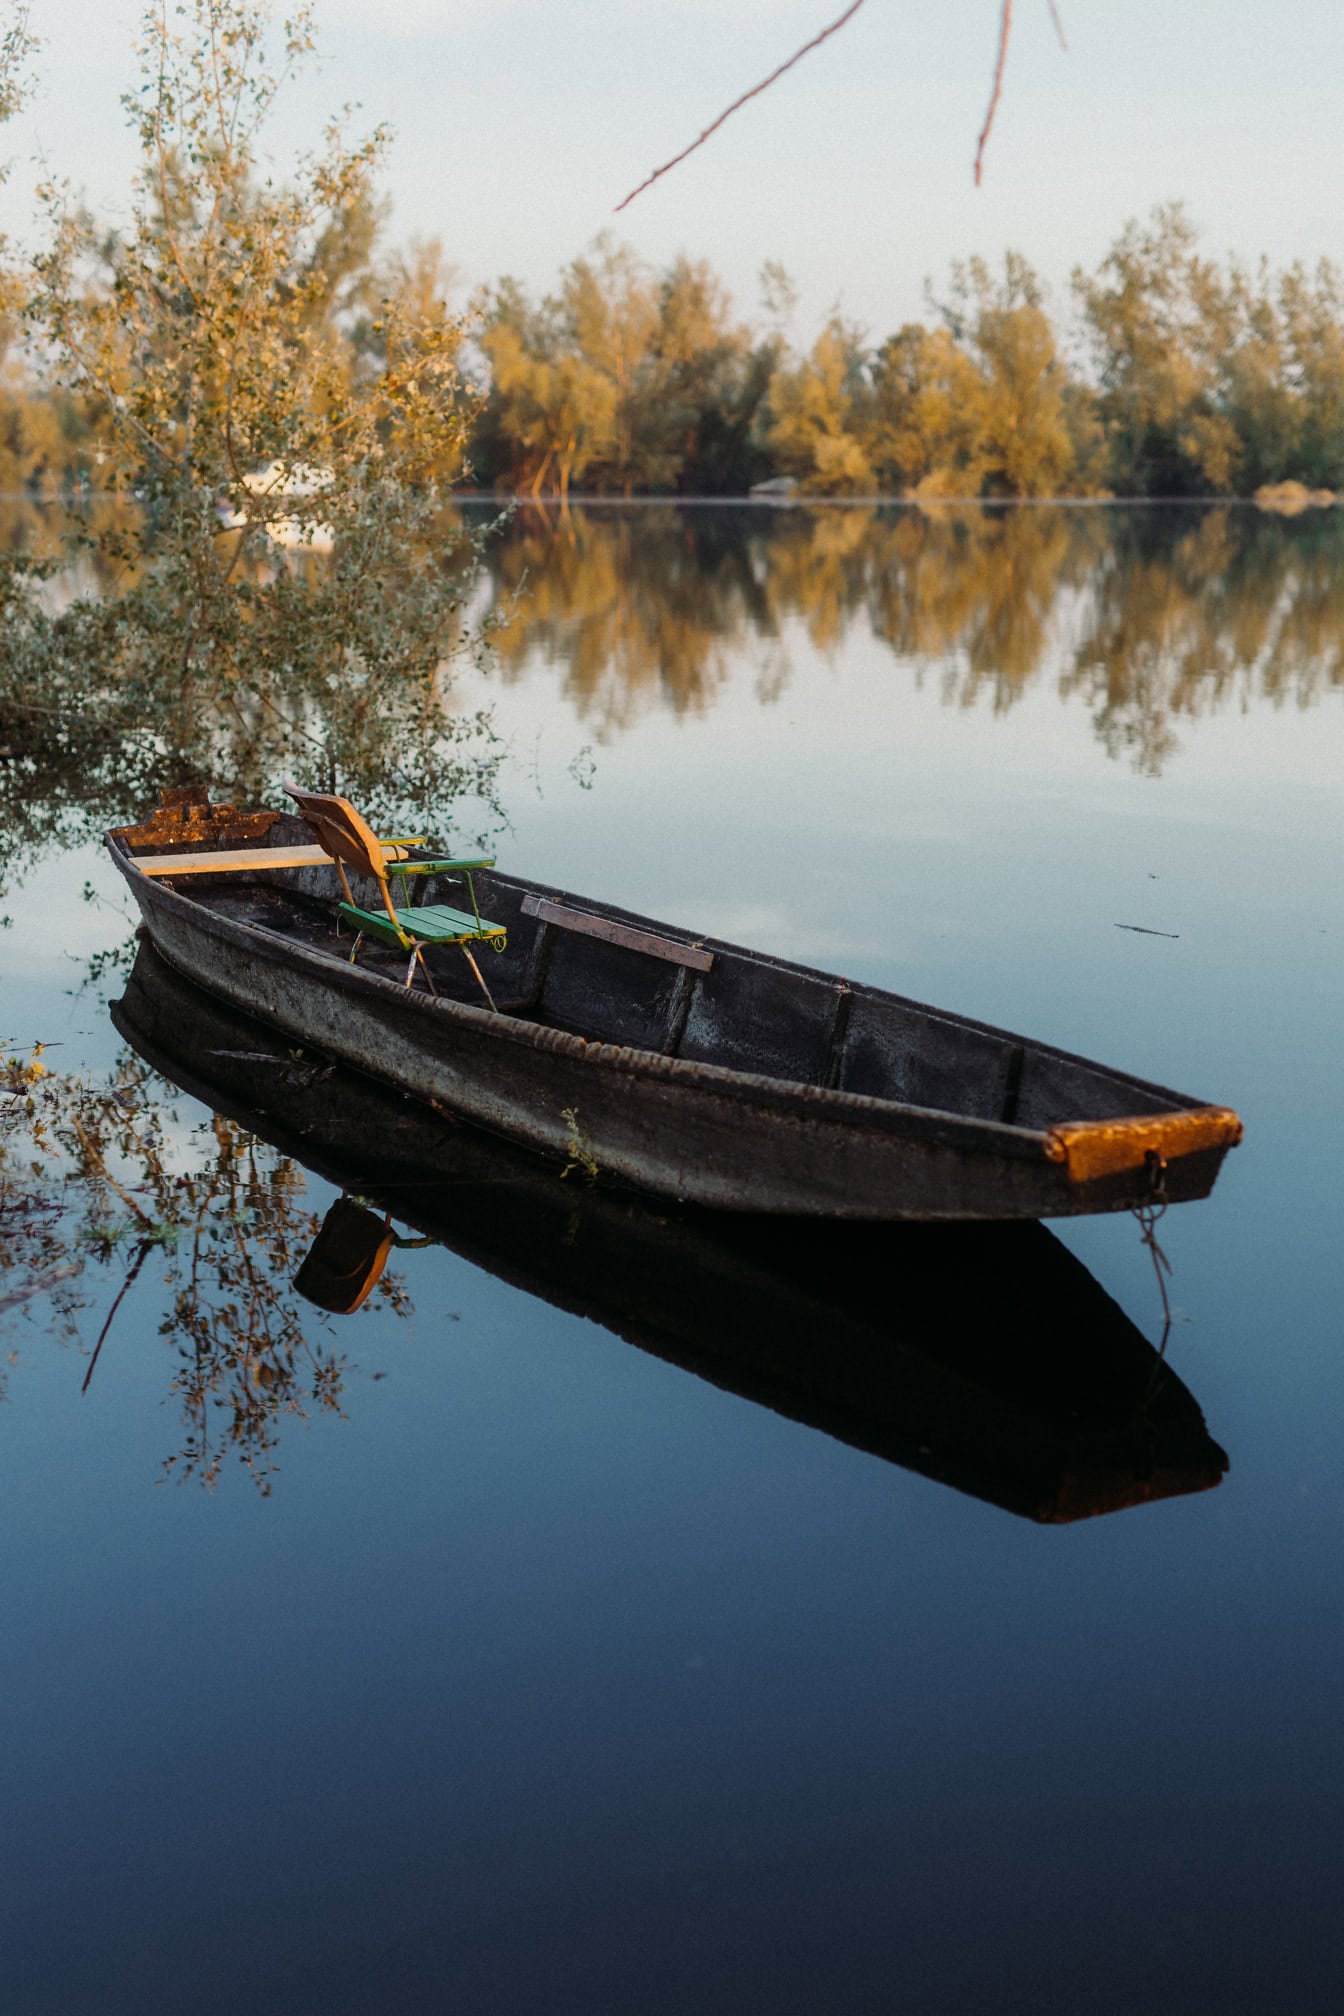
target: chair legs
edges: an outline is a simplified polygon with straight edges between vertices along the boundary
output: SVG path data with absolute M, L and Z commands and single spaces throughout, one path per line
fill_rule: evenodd
M 466 943 L 462 942 L 461 948 L 484 994 L 491 1011 L 495 1013 L 499 1012 L 474 956 Z
M 406 987 L 412 986 L 415 965 L 418 960 L 431 994 L 437 998 L 437 991 L 422 954 L 422 948 L 418 943 L 414 948 L 407 968 Z M 478 964 L 468 945 L 463 941 L 461 948 L 493 1013 L 498 1011 Z
M 423 957 L 421 945 L 415 944 L 407 970 L 406 987 L 412 986 L 415 965 L 418 960 L 431 995 L 437 997 L 437 991 Z
M 413 984 L 417 961 L 431 995 L 438 999 L 438 992 L 423 956 L 422 946 L 418 943 L 413 943 L 406 971 L 404 984 L 409 989 Z M 477 962 L 468 945 L 462 941 L 460 948 L 466 958 L 492 1012 L 499 1012 Z M 350 955 L 349 963 L 354 964 L 365 934 L 361 931 L 357 934 Z

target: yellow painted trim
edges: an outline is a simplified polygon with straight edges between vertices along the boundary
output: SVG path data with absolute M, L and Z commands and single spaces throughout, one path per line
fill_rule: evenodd
M 1046 1154 L 1051 1160 L 1065 1163 L 1070 1182 L 1084 1182 L 1141 1167 L 1151 1154 L 1167 1161 L 1208 1149 L 1233 1147 L 1243 1138 L 1243 1124 L 1234 1110 L 1225 1108 L 1202 1107 L 1174 1113 L 1128 1119 L 1064 1124 L 1050 1129 L 1046 1137 Z

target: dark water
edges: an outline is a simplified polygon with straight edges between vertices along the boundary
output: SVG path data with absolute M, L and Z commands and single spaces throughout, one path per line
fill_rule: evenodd
M 289 1285 L 375 1120 L 287 1066 L 235 1058 L 220 1118 L 127 1052 L 84 965 L 123 931 L 94 851 L 43 857 L 10 878 L 0 1035 L 48 1042 L 52 1077 L 7 1095 L 4 1297 L 42 1277 L 48 1291 L 3 1310 L 3 2006 L 16 2011 L 853 2011 L 1324 2012 L 1338 2007 L 1341 1950 L 1343 1263 L 1339 1211 L 1344 536 L 1331 516 L 1284 526 L 1247 514 L 680 513 L 664 509 L 517 522 L 483 595 L 525 578 L 525 607 L 489 686 L 514 753 L 501 858 L 520 871 L 931 999 L 1239 1107 L 1248 1129 L 1211 1198 L 1162 1222 L 1175 1313 L 1166 1362 L 1230 1467 L 1216 1484 L 1042 1522 L 1050 1478 L 1115 1475 L 1130 1356 L 1162 1328 L 1153 1272 L 1132 1219 L 1067 1224 L 1061 1242 L 949 1251 L 893 1235 L 847 1266 L 824 1244 L 752 1245 L 622 1217 L 557 1173 L 529 1192 L 467 1157 L 392 1207 L 402 1245 L 358 1313 L 321 1315 Z M 198 1052 L 206 1017 L 178 1004 L 159 1039 Z M 244 1125 L 248 1074 L 278 1077 L 258 1139 Z M 868 1422 L 837 1412 L 837 1377 Z M 1039 1316 L 1024 1363 L 1022 1298 Z

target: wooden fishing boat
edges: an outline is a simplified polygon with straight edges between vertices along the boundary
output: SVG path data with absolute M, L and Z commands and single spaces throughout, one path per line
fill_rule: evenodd
M 392 1222 L 448 1247 L 500 1279 L 727 1391 L 872 1455 L 1041 1523 L 1072 1521 L 1217 1486 L 1228 1467 L 1193 1395 L 1081 1263 L 1044 1227 L 1033 1223 L 893 1225 L 678 1209 L 602 1183 L 560 1181 L 555 1166 L 467 1123 L 446 1125 L 422 1103 L 331 1063 L 296 1055 L 286 1039 L 200 992 L 142 943 L 112 1020 L 141 1056 L 172 1083 L 342 1189 L 292 1285 L 338 1315 L 357 1309 L 392 1246 Z M 413 1298 L 419 1257 L 394 1255 Z
M 488 997 L 456 945 L 425 945 L 409 985 L 404 945 L 365 942 L 354 964 L 348 918 L 387 932 L 374 876 L 344 878 L 358 901 L 339 903 L 331 863 L 302 819 L 205 805 L 202 794 L 175 796 L 146 824 L 109 833 L 106 843 L 159 953 L 203 989 L 300 1043 L 542 1152 L 629 1185 L 708 1208 L 863 1219 L 1039 1218 L 1131 1208 L 1159 1196 L 1174 1202 L 1206 1196 L 1242 1126 L 1236 1114 L 1026 1038 L 856 982 L 664 924 L 482 865 L 422 876 L 425 910 L 471 922 L 459 906 L 470 893 L 488 976 Z M 437 857 L 386 841 L 411 867 Z

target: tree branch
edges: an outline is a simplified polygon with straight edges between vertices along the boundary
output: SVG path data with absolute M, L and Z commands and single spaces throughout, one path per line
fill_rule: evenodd
M 622 210 L 654 182 L 683 161 L 709 139 L 726 121 L 729 117 L 756 96 L 761 94 L 803 58 L 846 24 L 859 10 L 865 0 L 852 0 L 852 4 L 770 74 L 730 104 L 691 144 L 654 171 L 616 206 L 616 212 Z
M 859 10 L 865 0 L 854 0 L 843 12 L 766 77 L 734 101 L 685 148 L 655 170 L 615 207 L 618 214 L 640 194 L 699 148 L 741 107 L 766 90 L 805 56 L 844 26 Z M 990 101 L 977 146 L 974 168 L 974 182 L 978 188 L 982 180 L 983 157 L 999 104 L 1012 23 L 1013 0 L 1002 0 L 999 40 Z M 1046 0 L 1061 50 L 1068 51 L 1068 45 L 1057 0 Z
M 983 157 L 985 148 L 991 132 L 1001 93 L 1005 64 L 1012 23 L 1013 0 L 1002 0 L 999 46 L 993 78 L 991 95 L 984 123 L 977 146 L 974 167 L 974 182 L 976 187 L 981 186 Z

